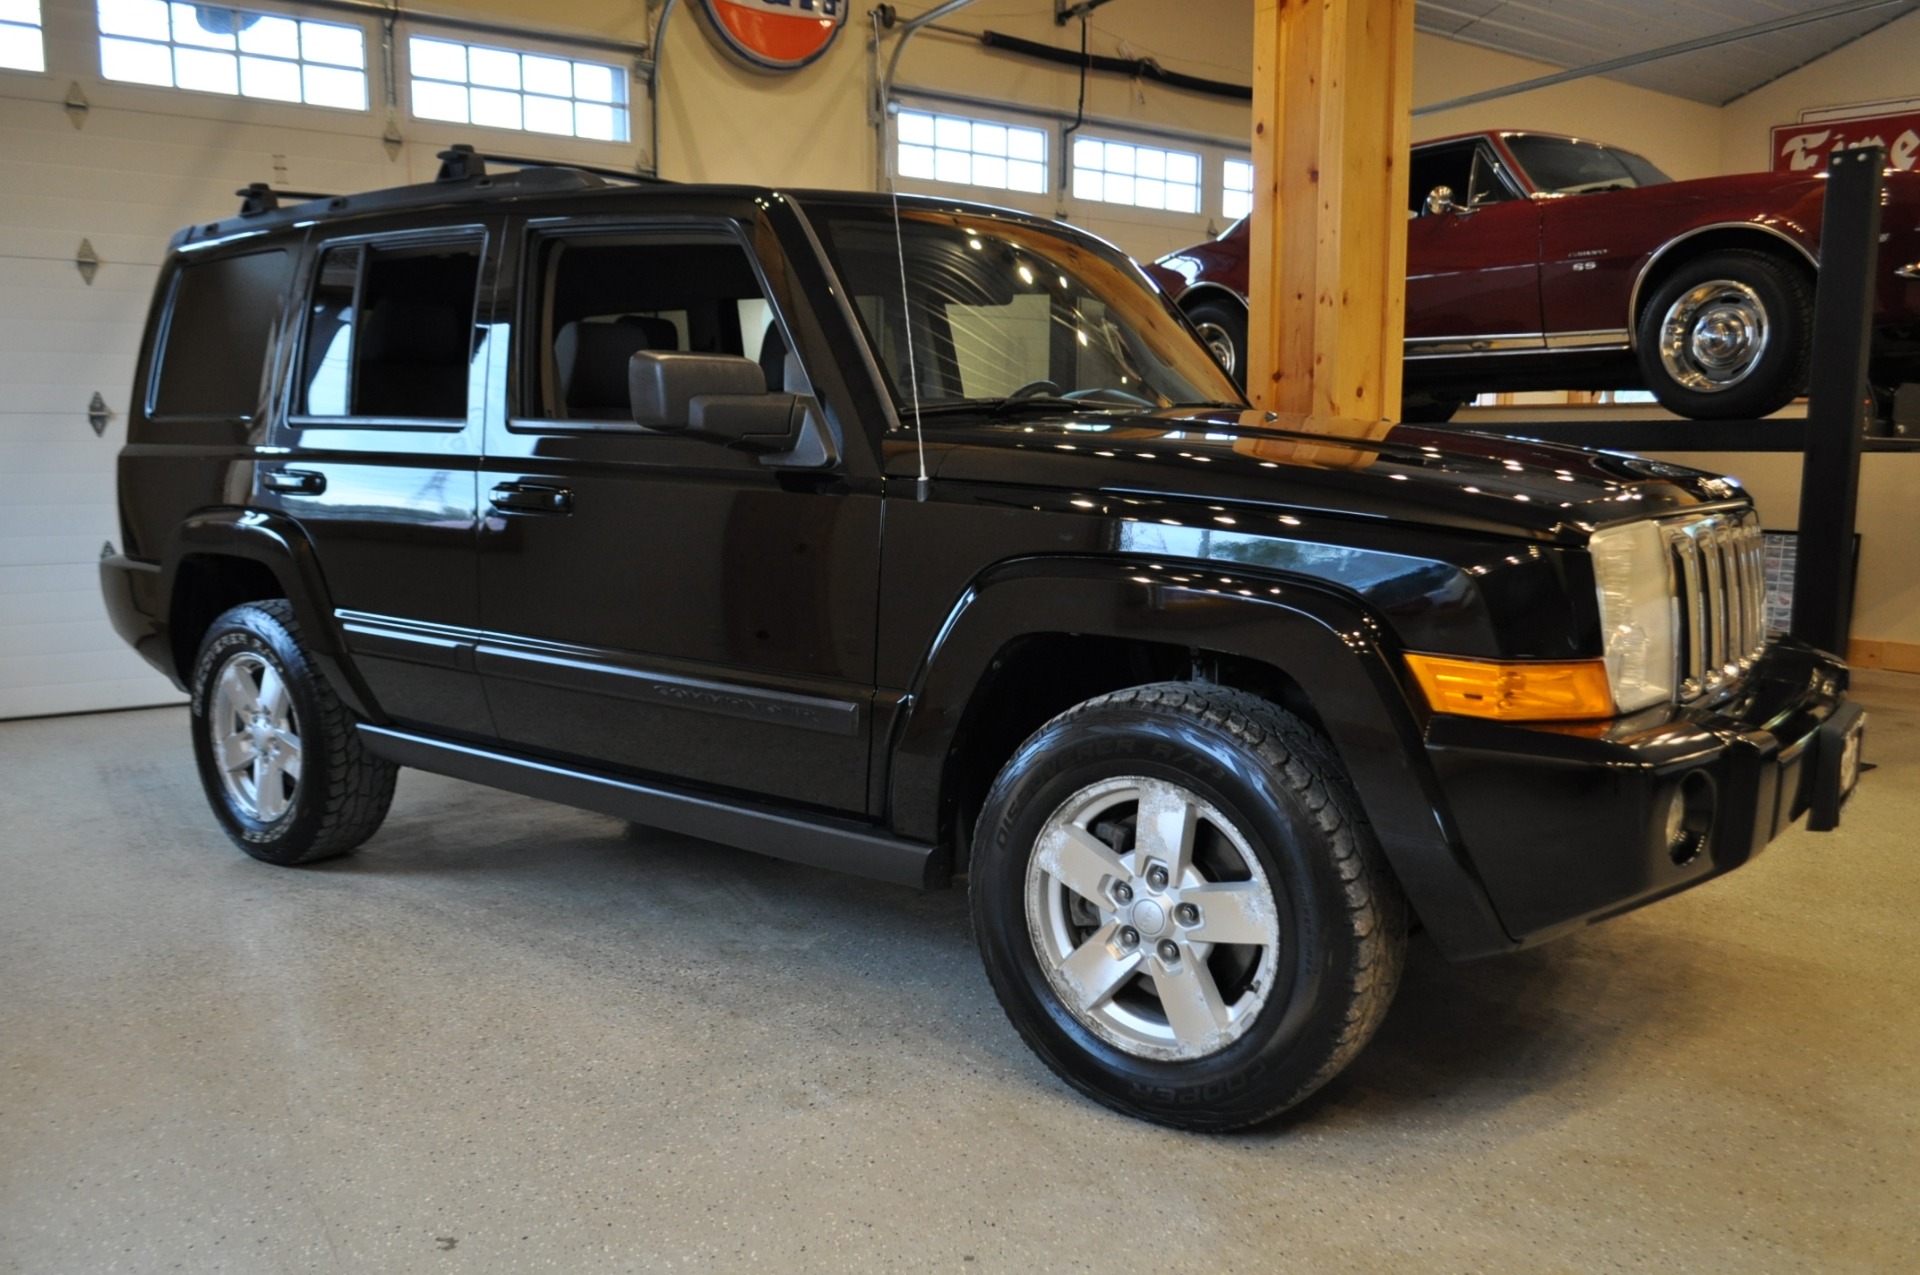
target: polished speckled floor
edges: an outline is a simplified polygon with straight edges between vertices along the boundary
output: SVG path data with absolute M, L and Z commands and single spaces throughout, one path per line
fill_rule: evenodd
M 1536 951 L 1463 968 L 1416 941 L 1403 991 L 1380 1036 L 1354 1067 L 1284 1125 L 1248 1137 L 1188 1137 L 1111 1116 L 1067 1091 L 1019 1044 L 978 971 L 960 892 L 919 896 L 418 774 L 404 775 L 392 820 L 357 857 L 311 870 L 274 870 L 233 851 L 203 811 L 179 709 L 0 724 L 0 1269 L 11 1271 L 951 1270 L 956 1271 L 1912 1271 L 1920 1259 L 1920 677 L 1864 673 L 1856 694 L 1875 711 L 1870 773 L 1839 835 L 1792 834 L 1733 877 Z

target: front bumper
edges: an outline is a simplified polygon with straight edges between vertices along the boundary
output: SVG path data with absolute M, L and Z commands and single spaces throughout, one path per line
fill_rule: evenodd
M 1845 699 L 1849 671 L 1840 660 L 1800 643 L 1774 641 L 1732 696 L 1712 705 L 1645 713 L 1597 728 L 1510 725 L 1455 717 L 1434 717 L 1427 730 L 1427 749 L 1457 835 L 1511 938 L 1531 944 L 1701 883 L 1746 862 L 1810 809 L 1815 830 L 1834 826 L 1858 764 L 1860 709 Z M 1694 836 L 1675 845 L 1668 820 L 1676 793 L 1681 793 Z

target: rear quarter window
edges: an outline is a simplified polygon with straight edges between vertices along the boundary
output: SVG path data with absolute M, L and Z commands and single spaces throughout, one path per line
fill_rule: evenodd
M 150 414 L 157 417 L 248 417 L 258 409 L 262 396 L 269 343 L 284 306 L 291 280 L 292 256 L 281 249 L 186 263 L 174 274 L 150 400 Z

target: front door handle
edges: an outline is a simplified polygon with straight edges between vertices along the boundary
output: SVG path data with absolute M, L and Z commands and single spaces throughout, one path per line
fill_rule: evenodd
M 327 485 L 325 475 L 316 471 L 294 470 L 265 471 L 261 476 L 262 485 L 267 489 L 276 492 L 311 495 L 324 494 Z
M 571 514 L 573 500 L 572 493 L 565 488 L 525 483 L 503 483 L 493 488 L 490 494 L 490 503 L 495 509 L 505 512 L 547 514 Z

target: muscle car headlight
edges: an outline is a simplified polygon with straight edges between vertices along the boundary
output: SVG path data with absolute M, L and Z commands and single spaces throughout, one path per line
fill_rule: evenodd
M 1677 687 L 1677 623 L 1671 567 L 1665 538 L 1656 523 L 1644 521 L 1598 531 L 1589 543 L 1604 638 L 1604 659 L 1617 710 L 1623 714 L 1672 700 Z

